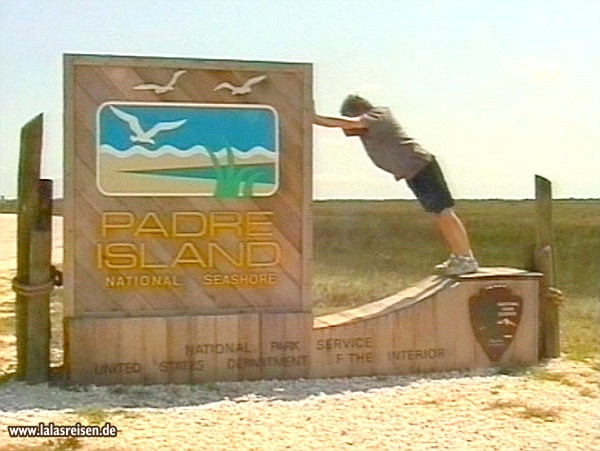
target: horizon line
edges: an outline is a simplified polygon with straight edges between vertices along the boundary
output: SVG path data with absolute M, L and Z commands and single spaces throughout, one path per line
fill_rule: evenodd
M 408 198 L 386 198 L 366 197 L 362 198 L 354 197 L 345 197 L 341 198 L 329 197 L 317 197 L 312 199 L 312 201 L 401 201 L 418 202 L 418 199 Z M 516 197 L 512 198 L 490 197 L 480 197 L 482 198 L 472 197 L 466 198 L 454 198 L 455 201 L 516 201 L 535 200 L 535 197 Z M 600 197 L 553 197 L 552 200 L 562 200 L 591 201 L 600 201 Z M 3 195 L 0 194 L 1 201 L 8 202 L 17 201 L 18 197 L 7 198 Z M 64 197 L 54 197 L 52 201 L 60 200 L 64 200 Z M 131 196 L 122 196 L 126 198 Z M 146 197 L 154 197 L 152 196 L 143 196 Z

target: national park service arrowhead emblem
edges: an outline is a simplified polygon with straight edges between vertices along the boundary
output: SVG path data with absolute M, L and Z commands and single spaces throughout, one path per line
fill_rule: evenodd
M 489 359 L 493 362 L 498 361 L 513 341 L 522 316 L 523 304 L 523 298 L 514 294 L 507 285 L 492 285 L 479 290 L 479 293 L 469 298 L 469 306 L 471 325 L 476 338 Z

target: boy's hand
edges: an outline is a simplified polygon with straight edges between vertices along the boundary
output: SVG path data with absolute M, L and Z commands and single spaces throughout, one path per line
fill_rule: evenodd
M 347 136 L 358 136 L 363 135 L 366 131 L 366 129 L 364 128 L 358 128 L 356 129 L 342 129 L 343 133 Z

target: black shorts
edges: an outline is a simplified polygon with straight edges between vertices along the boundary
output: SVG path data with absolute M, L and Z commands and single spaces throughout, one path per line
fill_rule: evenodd
M 427 212 L 439 213 L 445 209 L 453 207 L 455 203 L 449 190 L 440 167 L 434 157 L 430 162 L 411 179 L 407 180 L 407 184 L 416 196 L 420 203 Z

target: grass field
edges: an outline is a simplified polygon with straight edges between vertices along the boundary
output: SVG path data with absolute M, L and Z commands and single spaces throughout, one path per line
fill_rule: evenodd
M 314 203 L 314 248 L 312 301 L 314 314 L 319 315 L 352 307 L 376 300 L 401 290 L 431 274 L 432 267 L 447 256 L 429 216 L 413 201 L 326 201 Z M 557 278 L 557 285 L 565 294 L 566 300 L 561 308 L 561 332 L 562 350 L 574 359 L 598 358 L 599 349 L 598 324 L 600 317 L 600 200 L 556 200 L 553 204 Z M 532 246 L 535 240 L 535 201 L 476 200 L 458 202 L 457 209 L 467 226 L 477 256 L 483 266 L 506 266 L 531 269 Z M 52 297 L 53 351 L 55 363 L 62 360 L 62 290 L 56 290 Z M 14 336 L 14 305 L 10 305 L 0 316 L 0 328 L 3 336 Z M 13 275 L 6 274 L 7 281 Z
M 431 220 L 414 201 L 329 201 L 314 203 L 314 230 L 313 302 L 315 314 L 322 314 L 373 301 L 398 291 L 430 274 L 433 266 L 447 256 Z M 579 359 L 598 356 L 598 333 L 600 281 L 600 200 L 555 200 L 553 210 L 557 279 L 557 285 L 565 294 L 566 300 L 561 309 L 562 350 L 572 358 Z M 507 266 L 532 269 L 532 250 L 535 239 L 535 201 L 476 200 L 470 201 L 458 201 L 457 210 L 467 227 L 477 256 L 482 266 Z

